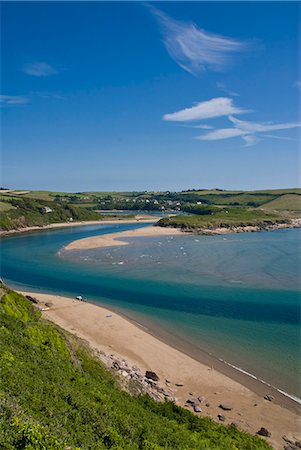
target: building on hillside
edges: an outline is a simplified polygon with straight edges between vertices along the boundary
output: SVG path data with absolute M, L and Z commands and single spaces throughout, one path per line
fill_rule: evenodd
M 41 210 L 42 212 L 43 213 L 51 213 L 53 211 L 50 207 L 46 206 L 44 206 L 44 208 L 43 206 Z

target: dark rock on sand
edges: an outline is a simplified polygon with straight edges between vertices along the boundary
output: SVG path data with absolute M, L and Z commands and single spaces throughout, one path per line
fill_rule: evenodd
M 226 404 L 220 404 L 219 407 L 224 410 L 227 411 L 231 411 L 233 409 L 232 406 L 230 406 Z
M 275 398 L 271 395 L 268 395 L 268 394 L 264 396 L 264 400 L 265 399 L 269 401 L 273 401 L 274 399 Z
M 190 398 L 186 400 L 186 403 L 189 404 L 194 405 L 198 405 L 200 403 L 198 399 L 196 398 Z
M 220 414 L 218 414 L 218 419 L 223 422 L 224 420 L 225 422 L 225 416 Z
M 262 427 L 261 428 L 257 433 L 258 435 L 266 437 L 270 437 L 271 435 L 271 434 L 266 428 Z
M 26 295 L 26 298 L 32 302 L 33 303 L 38 304 L 39 302 L 39 300 L 34 297 L 30 296 L 31 295 Z
M 159 377 L 155 372 L 151 371 L 147 371 L 146 370 L 145 377 L 154 381 L 159 381 Z
M 198 413 L 201 413 L 202 411 L 202 410 L 198 405 L 194 405 L 194 411 Z

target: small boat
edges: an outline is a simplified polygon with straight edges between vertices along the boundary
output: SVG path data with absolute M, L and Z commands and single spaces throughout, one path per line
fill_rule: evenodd
M 83 297 L 81 295 L 77 295 L 79 296 L 76 296 L 76 300 L 83 301 L 84 301 Z

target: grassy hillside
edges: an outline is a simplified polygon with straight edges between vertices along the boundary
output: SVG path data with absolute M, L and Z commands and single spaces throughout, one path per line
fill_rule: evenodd
M 263 209 L 276 210 L 297 211 L 301 212 L 301 195 L 295 194 L 286 194 L 279 197 L 272 201 L 267 203 L 263 206 L 265 208 Z
M 33 450 L 94 449 L 136 450 L 199 449 L 223 450 L 236 449 L 250 450 L 271 448 L 262 440 L 240 431 L 234 426 L 225 426 L 217 424 L 206 418 L 200 418 L 170 402 L 158 403 L 147 396 L 133 397 L 120 389 L 115 378 L 100 362 L 82 342 L 53 325 L 41 319 L 40 314 L 26 298 L 12 291 L 1 289 L 0 317 L 0 448 L 4 450 L 23 449 Z
M 186 229 L 209 228 L 224 227 L 258 225 L 265 225 L 272 224 L 276 221 L 285 221 L 282 217 L 273 212 L 267 212 L 260 209 L 240 207 L 228 207 L 226 208 L 209 208 L 213 212 L 210 214 L 201 214 L 194 210 L 195 214 L 194 215 L 186 216 L 181 215 L 160 219 L 157 225 L 160 226 L 169 226 Z M 202 209 L 208 210 L 207 206 Z
M 89 220 L 101 220 L 101 216 L 95 212 L 83 208 L 79 208 L 69 205 L 62 205 L 40 200 L 36 200 L 25 198 L 11 199 L 7 202 L 8 208 L 5 210 L 2 209 L 0 217 L 0 230 L 7 230 L 23 228 L 30 226 L 41 226 L 55 223 L 66 222 L 72 220 L 76 221 Z M 51 212 L 45 212 L 45 208 L 49 208 Z
M 167 225 L 192 228 L 240 225 L 251 225 L 258 224 L 262 221 L 296 218 L 300 209 L 301 189 L 294 188 L 262 191 L 226 191 L 221 189 L 203 190 L 196 189 L 178 192 L 152 192 L 148 191 L 138 192 L 81 192 L 73 193 L 42 191 L 28 191 L 0 190 L 0 229 L 7 230 L 35 225 L 41 226 L 46 224 L 71 220 L 96 220 L 101 218 L 95 211 L 102 210 L 131 210 L 135 214 L 145 210 L 152 211 L 183 212 L 197 214 L 195 218 L 181 217 L 161 220 L 159 225 Z M 42 213 L 43 206 L 47 206 L 52 209 L 52 213 Z M 210 214 L 205 212 L 206 205 L 214 213 Z M 206 217 L 200 218 L 203 210 Z

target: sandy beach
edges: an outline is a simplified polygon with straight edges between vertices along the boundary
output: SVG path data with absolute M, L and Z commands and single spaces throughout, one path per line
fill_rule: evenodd
M 94 221 L 83 221 L 73 222 L 53 223 L 48 225 L 40 226 L 34 226 L 21 228 L 10 230 L 0 230 L 0 237 L 10 235 L 23 233 L 35 231 L 43 231 L 43 230 L 60 228 L 80 226 L 89 225 L 95 225 L 123 223 L 125 224 L 132 223 L 154 223 L 158 221 L 159 217 L 154 216 L 150 218 L 150 216 L 142 215 L 136 215 L 135 219 L 122 219 L 116 218 L 116 220 L 106 220 L 106 219 Z
M 37 298 L 44 318 L 52 321 L 68 331 L 87 341 L 91 347 L 109 355 L 113 354 L 118 357 L 123 358 L 131 364 L 138 366 L 142 371 L 151 370 L 156 372 L 160 379 L 159 383 L 166 387 L 165 379 L 170 380 L 169 387 L 177 403 L 183 406 L 191 394 L 195 397 L 205 396 L 207 406 L 202 407 L 203 411 L 201 415 L 210 417 L 218 421 L 218 414 L 224 414 L 226 425 L 234 422 L 242 429 L 254 434 L 263 426 L 271 432 L 271 437 L 267 441 L 276 449 L 282 449 L 285 443 L 283 436 L 296 440 L 301 439 L 300 422 L 297 405 L 291 408 L 285 402 L 285 397 L 281 402 L 281 395 L 273 401 L 264 400 L 264 395 L 270 391 L 263 384 L 261 392 L 255 392 L 229 376 L 219 371 L 216 367 L 204 364 L 183 353 L 152 335 L 149 330 L 130 320 L 105 308 L 92 304 L 64 297 L 49 294 L 22 292 Z M 221 411 L 220 403 L 231 405 L 231 411 Z M 44 303 L 51 303 L 50 307 L 46 307 Z M 238 376 L 244 376 L 238 372 Z
M 169 227 L 164 228 L 160 227 L 149 226 L 141 229 L 127 230 L 127 231 L 112 233 L 109 234 L 85 238 L 78 240 L 72 242 L 65 247 L 64 246 L 64 250 L 72 250 L 91 249 L 96 248 L 117 246 L 128 245 L 128 242 L 121 239 L 125 238 L 143 236 L 143 237 L 150 236 L 160 236 L 179 235 L 184 233 L 178 229 Z

